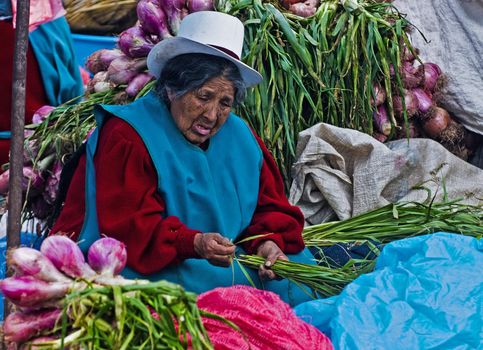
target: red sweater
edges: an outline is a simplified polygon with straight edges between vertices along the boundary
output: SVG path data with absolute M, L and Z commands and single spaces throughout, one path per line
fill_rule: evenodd
M 187 227 L 175 216 L 163 218 L 165 203 L 157 191 L 157 173 L 141 138 L 129 124 L 118 118 L 109 118 L 105 124 L 100 135 L 97 152 L 94 161 L 96 170 L 97 208 L 100 232 L 125 243 L 128 251 L 128 266 L 141 273 L 148 274 L 156 272 L 168 265 L 178 263 L 184 259 L 198 257 L 194 250 L 194 235 L 200 231 L 193 227 Z M 264 159 L 261 172 L 257 207 L 250 225 L 243 234 L 243 237 L 273 232 L 268 238 L 260 238 L 246 242 L 243 247 L 249 254 L 253 254 L 260 241 L 268 239 L 275 241 L 285 253 L 296 253 L 302 250 L 304 245 L 301 235 L 304 221 L 303 215 L 298 207 L 290 205 L 284 193 L 283 182 L 275 162 L 261 140 L 257 137 Z M 85 206 L 85 156 L 82 156 L 69 188 L 63 210 L 50 233 L 63 232 L 77 238 L 81 230 L 84 218 Z

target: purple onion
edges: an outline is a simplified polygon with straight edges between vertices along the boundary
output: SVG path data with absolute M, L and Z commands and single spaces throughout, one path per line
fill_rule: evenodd
M 118 43 L 119 47 L 124 54 L 132 58 L 147 57 L 148 54 L 154 46 L 154 43 L 147 37 L 145 33 L 140 26 L 137 25 L 132 27 L 125 30 L 120 34 Z
M 125 244 L 115 239 L 109 237 L 105 237 L 94 242 L 89 248 L 87 257 L 89 265 L 97 272 L 101 275 L 111 277 L 119 274 L 125 267 L 127 259 L 127 253 Z
M 162 39 L 172 36 L 168 28 L 168 22 L 167 17 L 164 11 L 160 6 L 158 1 L 148 0 L 140 0 L 137 5 L 136 9 L 138 18 L 141 26 L 144 32 L 155 35 L 159 38 Z
M 146 58 L 131 59 L 126 57 L 120 57 L 122 58 L 115 59 L 110 65 L 108 69 L 108 79 L 115 84 L 127 84 L 140 72 L 146 68 Z
M 373 86 L 375 99 L 375 103 L 374 100 L 371 96 L 371 104 L 378 106 L 384 103 L 386 99 L 386 94 L 385 89 L 378 84 L 374 84 Z
M 51 260 L 55 267 L 69 276 L 75 278 L 79 277 L 80 278 L 90 279 L 94 278 L 96 274 L 85 261 L 83 253 L 75 242 L 66 236 L 58 235 L 54 235 L 46 238 L 41 245 L 40 250 L 45 256 Z
M 71 282 L 73 281 L 63 274 L 54 266 L 52 262 L 39 251 L 35 249 L 26 247 L 21 247 L 9 251 L 7 260 L 9 264 L 14 270 L 17 276 L 31 276 L 37 279 L 49 282 Z
M 439 78 L 442 72 L 439 66 L 433 63 L 427 62 L 422 65 L 424 72 L 423 83 L 423 87 L 426 91 L 433 92 L 434 92 Z
M 1 281 L 0 282 L 0 289 L 4 296 L 10 300 L 13 303 L 21 307 L 35 307 L 47 301 L 50 301 L 64 297 L 72 286 L 72 283 L 68 282 L 46 282 L 30 276 L 18 276 L 14 277 L 9 277 Z
M 201 11 L 211 11 L 214 9 L 213 0 L 187 0 L 187 6 L 189 13 Z
M 402 56 L 402 61 L 407 61 L 411 63 L 416 59 L 417 55 L 419 55 L 419 50 L 416 48 L 411 48 L 413 49 L 413 53 L 407 46 L 404 46 L 404 47 L 401 54 Z
M 167 16 L 170 29 L 171 33 L 175 35 L 178 33 L 179 27 L 182 17 L 182 12 L 185 7 L 186 0 L 160 0 L 160 4 Z
M 27 341 L 41 332 L 45 330 L 50 330 L 54 327 L 56 323 L 61 317 L 62 313 L 62 309 L 49 309 L 45 310 L 40 310 L 26 313 L 20 312 L 16 312 L 9 314 L 5 320 L 3 327 L 5 339 L 4 341 L 20 343 Z
M 315 14 L 316 11 L 319 4 L 319 0 L 307 0 L 305 1 L 292 4 L 289 8 L 289 11 L 296 15 L 303 17 L 309 17 Z
M 413 90 L 404 90 L 404 101 L 408 117 L 411 117 L 418 113 L 418 103 L 412 91 Z M 393 107 L 394 111 L 398 117 L 402 117 L 403 111 L 403 109 L 402 100 L 400 96 L 393 96 Z
M 130 81 L 125 91 L 129 95 L 127 96 L 133 97 L 137 96 L 137 95 L 147 83 L 153 79 L 153 75 L 152 77 L 149 73 L 140 73 Z
M 85 65 L 88 70 L 92 73 L 95 74 L 99 72 L 107 70 L 108 67 L 113 60 L 120 57 L 124 56 L 123 52 L 118 49 L 102 49 L 97 51 L 96 51 L 87 58 Z
M 416 99 L 419 112 L 422 114 L 426 113 L 430 110 L 433 105 L 432 97 L 429 93 L 424 90 L 420 88 L 416 88 L 412 90 L 414 98 Z
M 391 133 L 392 127 L 391 123 L 388 118 L 387 111 L 384 105 L 379 105 L 373 115 L 373 119 L 377 128 L 379 132 L 386 136 L 387 136 Z
M 3 195 L 7 194 L 9 190 L 9 171 L 8 169 L 1 174 L 0 175 L 0 194 Z
M 32 123 L 37 124 L 39 124 L 46 120 L 48 116 L 48 115 L 56 108 L 48 105 L 44 105 L 35 111 L 34 115 L 32 117 Z
M 414 88 L 419 86 L 422 84 L 424 73 L 419 67 L 417 68 L 413 67 L 411 62 L 405 61 L 402 65 L 400 72 L 402 81 L 405 88 Z

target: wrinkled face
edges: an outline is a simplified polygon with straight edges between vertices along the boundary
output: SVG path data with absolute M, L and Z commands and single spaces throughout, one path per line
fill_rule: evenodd
M 170 110 L 173 118 L 178 128 L 187 140 L 195 145 L 199 145 L 205 142 L 218 131 L 227 119 L 234 101 L 235 90 L 233 84 L 228 80 L 222 77 L 217 77 L 208 81 L 198 89 L 187 93 L 179 98 L 174 98 L 168 93 L 171 102 L 171 106 Z

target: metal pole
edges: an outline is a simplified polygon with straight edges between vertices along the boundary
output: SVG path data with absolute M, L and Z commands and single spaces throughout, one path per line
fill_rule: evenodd
M 22 207 L 23 151 L 25 114 L 27 57 L 29 26 L 29 20 L 30 0 L 17 0 L 16 24 L 13 74 L 12 97 L 11 132 L 10 154 L 8 207 L 7 232 L 7 249 L 18 247 L 20 243 L 21 217 Z M 9 306 L 5 304 L 5 318 L 9 311 Z M 7 275 L 9 272 L 9 266 L 7 265 Z

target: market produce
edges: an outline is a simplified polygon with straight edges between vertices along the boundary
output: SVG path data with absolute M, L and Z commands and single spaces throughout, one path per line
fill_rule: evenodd
M 391 204 L 353 217 L 343 221 L 327 222 L 311 226 L 305 227 L 302 234 L 306 246 L 321 247 L 341 243 L 352 243 L 357 242 L 363 244 L 369 241 L 383 243 L 414 236 L 432 233 L 439 231 L 458 233 L 475 237 L 483 237 L 483 205 L 467 205 L 455 199 L 454 201 L 422 203 L 416 202 L 406 202 Z
M 208 0 L 141 0 L 137 6 L 138 23 L 120 34 L 119 48 L 94 52 L 87 60 L 86 66 L 94 75 L 87 87 L 86 96 L 59 107 L 40 118 L 42 122 L 27 127 L 32 134 L 26 139 L 25 148 L 33 170 L 43 181 L 32 181 L 26 195 L 25 218 L 33 215 L 45 219 L 51 215 L 59 178 L 59 170 L 85 140 L 87 133 L 94 128 L 93 107 L 96 103 L 114 104 L 130 102 L 146 93 L 154 84 L 153 79 L 146 71 L 145 59 L 150 47 L 164 38 L 175 35 L 180 19 L 187 13 L 211 8 L 232 14 L 244 21 L 246 26 L 244 62 L 258 70 L 264 77 L 264 82 L 249 91 L 245 102 L 234 111 L 244 118 L 269 148 L 281 170 L 287 189 L 290 184 L 290 170 L 294 160 L 298 133 L 320 122 L 364 131 L 384 142 L 398 138 L 419 137 L 431 137 L 465 160 L 471 152 L 465 140 L 469 134 L 452 115 L 450 126 L 442 138 L 433 131 L 432 125 L 440 116 L 444 75 L 436 64 L 421 61 L 417 48 L 412 47 L 407 33 L 411 28 L 409 22 L 391 3 L 371 0 L 331 0 L 308 2 L 297 1 L 219 0 L 213 3 Z M 314 14 L 303 18 L 292 11 L 295 5 L 315 8 Z
M 327 266 L 306 264 L 283 260 L 278 259 L 270 268 L 279 276 L 287 279 L 295 283 L 305 289 L 309 295 L 315 298 L 327 297 L 339 294 L 345 286 L 351 282 L 361 274 L 371 272 L 374 267 L 374 261 L 351 261 L 341 268 L 332 268 Z M 235 259 L 240 263 L 254 269 L 258 269 L 260 265 L 264 263 L 264 259 L 256 255 L 240 255 Z
M 23 349 L 63 349 L 66 345 L 75 348 L 102 349 L 129 349 L 133 348 L 160 349 L 213 349 L 202 322 L 202 317 L 211 318 L 225 322 L 222 317 L 197 309 L 195 294 L 185 292 L 181 286 L 164 281 L 152 282 L 141 280 L 129 280 L 117 275 L 126 264 L 126 250 L 122 243 L 111 238 L 103 238 L 93 243 L 88 252 L 88 266 L 75 242 L 64 236 L 50 236 L 42 244 L 40 252 L 30 248 L 18 248 L 9 252 L 9 266 L 13 267 L 14 275 L 0 281 L 0 291 L 11 302 L 17 306 L 17 310 L 9 314 L 3 325 L 4 337 L 7 344 L 19 346 Z M 58 252 L 57 258 L 53 254 L 54 250 Z M 226 320 L 233 327 L 237 327 Z

